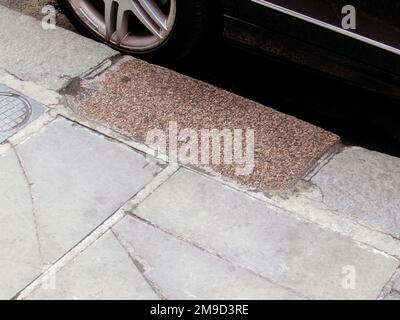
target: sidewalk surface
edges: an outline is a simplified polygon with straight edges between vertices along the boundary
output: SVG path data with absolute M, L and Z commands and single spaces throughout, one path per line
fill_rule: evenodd
M 400 159 L 356 147 L 342 147 L 335 135 L 271 109 L 160 67 L 119 55 L 115 51 L 64 29 L 43 30 L 40 21 L 0 6 L 0 42 L 0 87 L 2 92 L 14 90 L 39 106 L 33 118 L 0 144 L 0 299 L 400 299 Z M 156 128 L 165 128 L 171 120 L 189 128 L 220 128 L 243 129 L 254 126 L 261 134 L 255 145 L 256 171 L 249 179 L 237 177 L 226 167 L 205 168 L 177 164 L 162 156 L 154 157 L 144 142 L 146 131 Z M 0 107 L 6 116 L 0 119 L 0 130 L 10 115 L 10 102 L 0 93 Z M 14 100 L 13 109 L 23 105 L 20 100 Z

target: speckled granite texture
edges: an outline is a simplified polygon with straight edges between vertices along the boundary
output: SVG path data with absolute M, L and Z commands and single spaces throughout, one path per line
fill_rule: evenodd
M 169 121 L 176 121 L 179 128 L 206 129 L 254 129 L 255 137 L 255 168 L 251 175 L 237 176 L 235 172 L 236 165 L 213 165 L 212 169 L 226 177 L 252 188 L 260 190 L 283 189 L 290 187 L 313 166 L 318 159 L 332 148 L 340 140 L 337 136 L 320 128 L 279 112 L 255 102 L 164 68 L 131 58 L 124 58 L 98 77 L 88 80 L 83 80 L 78 90 L 67 90 L 69 104 L 78 113 L 141 141 L 145 140 L 148 131 L 155 128 L 167 130 Z

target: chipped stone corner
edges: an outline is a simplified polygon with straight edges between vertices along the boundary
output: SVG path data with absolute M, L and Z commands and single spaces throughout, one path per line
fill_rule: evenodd
M 312 178 L 325 166 L 338 154 L 343 151 L 345 147 L 344 146 L 341 142 L 339 136 L 337 142 L 332 145 L 315 163 L 311 165 L 309 169 L 306 171 L 302 180 L 307 181 L 311 181 Z

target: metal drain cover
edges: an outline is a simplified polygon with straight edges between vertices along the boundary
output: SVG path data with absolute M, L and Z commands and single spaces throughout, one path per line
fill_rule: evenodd
M 3 85 L 0 85 L 0 143 L 4 141 L 30 122 L 36 119 L 41 114 L 44 112 L 44 107 L 31 99 L 16 92 Z
M 32 113 L 32 109 L 28 101 L 27 101 L 22 97 L 12 93 L 8 93 L 0 92 L 0 132 L 5 132 L 13 130 L 21 127 L 27 123 Z

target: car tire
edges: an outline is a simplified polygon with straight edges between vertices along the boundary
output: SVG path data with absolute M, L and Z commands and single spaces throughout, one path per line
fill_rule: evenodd
M 131 48 L 117 43 L 111 39 L 106 39 L 106 37 L 98 32 L 99 27 L 95 28 L 92 19 L 87 19 L 88 13 L 82 14 L 82 8 L 77 9 L 76 2 L 92 1 L 90 3 L 93 7 L 93 1 L 101 1 L 103 0 L 58 0 L 61 8 L 76 29 L 83 34 L 98 41 L 102 42 L 123 53 L 143 58 L 158 63 L 169 63 L 178 61 L 189 54 L 199 48 L 205 47 L 210 43 L 219 38 L 220 30 L 217 22 L 218 9 L 216 0 L 131 0 L 135 3 L 139 3 L 148 1 L 152 2 L 162 1 L 166 2 L 170 1 L 174 1 L 174 18 L 167 36 L 161 41 L 152 47 L 136 48 Z M 119 2 L 120 1 L 125 4 L 124 0 L 105 0 Z M 101 7 L 102 12 L 106 11 Z M 138 20 L 136 16 L 132 18 Z

